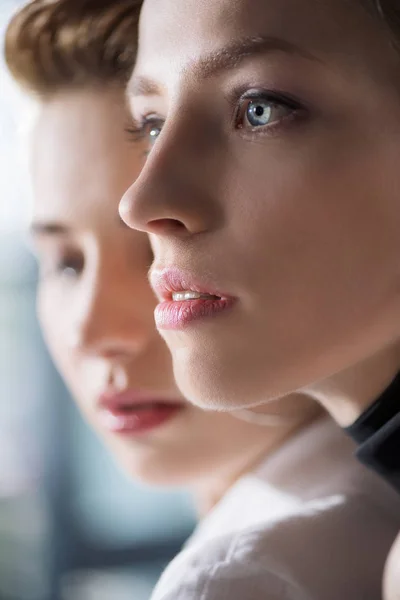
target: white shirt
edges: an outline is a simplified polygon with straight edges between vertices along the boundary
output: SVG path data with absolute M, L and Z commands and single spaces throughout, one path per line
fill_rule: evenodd
M 368 471 L 353 458 L 354 445 L 337 426 L 324 418 L 300 432 L 270 457 L 254 472 L 241 478 L 199 526 L 184 549 L 167 567 L 153 593 L 152 600 L 380 600 L 385 559 L 400 527 L 400 502 L 397 494 L 374 474 Z

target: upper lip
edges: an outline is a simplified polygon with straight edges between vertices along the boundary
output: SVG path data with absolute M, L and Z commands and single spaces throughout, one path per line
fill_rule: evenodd
M 200 282 L 196 277 L 186 271 L 181 270 L 177 268 L 166 268 L 162 269 L 152 269 L 149 276 L 151 285 L 159 300 L 168 301 L 172 301 L 172 294 L 177 292 L 192 291 L 201 294 L 207 294 L 224 298 L 228 298 L 228 295 L 215 287 L 215 286 Z

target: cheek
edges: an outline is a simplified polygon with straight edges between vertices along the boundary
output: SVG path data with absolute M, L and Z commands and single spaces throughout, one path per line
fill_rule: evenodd
M 60 317 L 60 308 L 55 300 L 54 295 L 45 285 L 41 284 L 38 289 L 36 303 L 38 319 L 47 345 L 53 357 L 58 354 L 59 350 L 63 345 L 62 338 L 63 321 Z
M 393 198 L 396 188 L 393 183 L 397 176 L 393 170 L 389 171 L 390 157 L 385 160 L 385 149 L 359 151 L 354 157 L 354 147 L 335 158 L 336 146 L 319 155 L 315 152 L 282 155 L 268 161 L 253 156 L 250 164 L 246 159 L 235 173 L 235 185 L 227 187 L 229 203 L 229 227 L 219 235 L 219 250 L 231 279 L 240 285 L 240 292 L 245 301 L 246 315 L 251 315 L 253 329 L 260 332 L 262 345 L 265 332 L 279 345 L 303 352 L 305 339 L 310 348 L 314 342 L 320 347 L 354 337 L 364 331 L 372 332 L 369 336 L 380 344 L 389 331 L 398 330 L 395 317 L 398 311 L 400 284 L 400 238 L 397 231 L 400 215 Z M 381 315 L 388 315 L 378 332 L 371 329 Z M 386 172 L 389 185 L 381 179 Z M 260 328 L 260 317 L 266 325 Z
M 52 295 L 43 290 L 39 290 L 37 301 L 37 313 L 45 341 L 51 357 L 57 370 L 61 376 L 72 398 L 78 406 L 80 410 L 90 418 L 90 412 L 87 400 L 93 381 L 96 381 L 97 372 L 92 373 L 84 361 L 82 356 L 74 346 L 72 324 L 67 310 L 63 309 L 63 304 L 61 300 L 56 301 Z
M 74 384 L 74 380 L 77 376 L 77 371 L 76 366 L 77 360 L 71 342 L 71 329 L 68 318 L 68 314 L 62 309 L 62 303 L 58 301 L 56 295 L 49 289 L 44 286 L 39 286 L 37 297 L 37 313 L 42 332 L 48 349 L 55 365 L 68 384 Z
M 370 285 L 373 280 L 388 280 L 393 276 L 400 243 L 395 224 L 400 218 L 400 211 L 393 200 L 393 186 L 394 173 L 388 173 L 393 185 L 382 185 L 382 175 L 387 169 L 387 164 L 377 152 L 360 151 L 354 156 L 355 148 L 336 156 L 337 147 L 317 152 L 277 153 L 275 157 L 268 161 L 254 155 L 250 161 L 245 160 L 235 174 L 235 185 L 228 188 L 232 228 L 230 234 L 235 241 L 238 257 L 253 255 L 253 266 L 278 277 L 290 273 L 308 285 L 337 277 L 357 281 L 361 285 Z M 376 166 L 378 161 L 382 164 L 382 169 Z

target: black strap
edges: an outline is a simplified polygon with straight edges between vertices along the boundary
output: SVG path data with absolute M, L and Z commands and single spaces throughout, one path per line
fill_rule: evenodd
M 358 447 L 356 454 L 360 461 L 367 466 L 373 469 L 398 491 L 400 492 L 400 413 L 399 413 L 376 433 Z
M 346 429 L 347 433 L 359 444 L 356 454 L 361 462 L 374 470 L 396 489 L 400 492 L 400 373 L 392 383 L 372 406 L 363 413 L 356 422 Z
M 400 372 L 395 379 L 376 401 L 350 426 L 344 430 L 358 443 L 362 443 L 367 440 L 400 412 Z

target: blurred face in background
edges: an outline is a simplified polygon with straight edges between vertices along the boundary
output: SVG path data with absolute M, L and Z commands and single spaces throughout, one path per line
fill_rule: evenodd
M 145 160 L 144 147 L 125 130 L 129 122 L 122 91 L 118 89 L 63 92 L 44 102 L 34 130 L 32 160 L 35 206 L 32 232 L 40 268 L 38 295 L 38 310 L 45 337 L 55 362 L 87 420 L 104 440 L 123 467 L 132 475 L 153 483 L 198 485 L 212 477 L 227 477 L 240 472 L 263 453 L 270 443 L 267 430 L 257 425 L 242 422 L 229 415 L 206 413 L 186 402 L 175 386 L 168 349 L 155 329 L 153 312 L 156 302 L 147 280 L 147 274 L 152 258 L 147 235 L 129 229 L 118 216 L 119 199 L 139 173 Z

